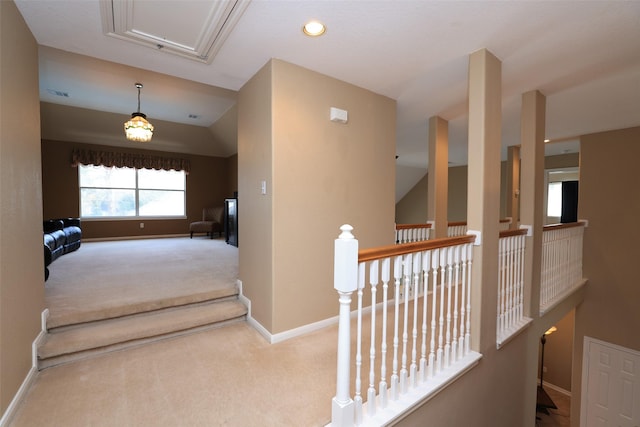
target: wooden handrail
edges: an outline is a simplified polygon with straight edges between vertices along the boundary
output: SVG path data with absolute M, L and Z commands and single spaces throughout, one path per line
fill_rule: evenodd
M 576 221 L 578 222 L 566 223 L 561 223 L 551 224 L 543 226 L 543 231 L 548 231 L 562 229 L 578 227 L 583 227 L 587 224 L 586 223 L 585 221 Z
M 508 230 L 504 230 L 499 232 L 499 238 L 502 238 L 515 236 L 522 235 L 526 235 L 528 230 L 526 229 L 512 229 Z
M 414 224 L 396 224 L 396 230 L 402 229 L 419 228 L 431 228 L 433 224 L 429 223 L 418 223 Z M 466 226 L 468 221 L 449 221 L 448 224 L 449 227 L 458 226 Z M 500 223 L 510 223 L 512 219 L 504 218 L 499 220 Z
M 431 228 L 432 225 L 429 223 L 418 223 L 414 224 L 396 224 L 396 230 L 404 229 L 423 228 Z
M 473 235 L 466 235 L 457 237 L 441 238 L 423 241 L 391 245 L 374 248 L 365 249 L 358 251 L 358 263 L 362 262 L 402 255 L 409 253 L 460 245 L 474 242 L 476 237 Z
M 460 226 L 465 226 L 467 225 L 467 221 L 452 221 L 448 222 L 448 224 L 449 227 Z

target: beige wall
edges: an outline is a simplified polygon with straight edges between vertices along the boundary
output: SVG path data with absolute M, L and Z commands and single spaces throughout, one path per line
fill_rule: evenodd
M 273 201 L 272 158 L 272 63 L 269 62 L 240 89 L 238 103 L 238 168 L 239 278 L 243 284 L 243 293 L 251 302 L 251 316 L 269 331 L 273 330 L 273 254 L 272 207 Z M 261 180 L 266 180 L 267 190 L 265 195 L 260 194 Z
M 351 224 L 362 248 L 393 243 L 395 168 L 395 101 L 390 99 L 282 61 L 273 60 L 241 90 L 239 105 L 239 131 L 240 219 L 242 223 L 240 234 L 240 277 L 252 303 L 252 315 L 273 334 L 335 316 L 338 308 L 337 295 L 333 288 L 333 239 L 338 236 L 340 226 L 345 223 Z M 329 121 L 330 106 L 348 110 L 349 119 L 347 125 Z M 272 274 L 266 277 L 258 268 L 266 268 L 264 256 L 270 257 Z M 267 179 L 267 196 L 259 195 L 261 179 Z M 272 297 L 272 308 L 266 308 L 258 297 L 267 297 Z M 252 106 L 264 104 L 259 113 Z M 256 121 L 260 121 L 264 129 L 257 129 Z M 252 129 L 245 134 L 245 124 Z M 267 249 L 256 251 L 254 245 Z M 257 314 L 270 316 L 259 318 Z
M 428 218 L 427 209 L 428 173 L 423 176 L 413 188 L 400 200 L 396 203 L 395 221 L 399 224 L 418 224 L 427 222 Z
M 159 155 L 174 156 L 189 159 L 191 163 L 191 171 L 187 178 L 186 219 L 176 219 L 166 220 L 158 219 L 103 221 L 88 220 L 83 222 L 83 238 L 112 238 L 130 236 L 144 236 L 182 234 L 188 233 L 189 223 L 201 219 L 203 206 L 222 206 L 225 198 L 232 196 L 237 184 L 237 177 L 231 175 L 238 173 L 233 161 L 235 156 L 228 158 L 154 152 Z M 138 152 L 148 154 L 150 150 L 129 149 L 70 142 L 42 140 L 43 218 L 79 217 L 79 192 L 77 168 L 70 167 L 71 153 L 75 147 L 108 151 Z M 144 221 L 144 228 L 140 228 L 139 223 Z
M 238 155 L 236 154 L 231 156 L 226 159 L 226 165 L 228 173 L 228 180 L 229 180 L 227 189 L 226 193 L 229 195 L 226 197 L 231 197 L 238 192 Z
M 0 237 L 0 413 L 4 413 L 31 368 L 31 345 L 40 330 L 40 314 L 44 308 L 44 270 L 42 242 L 42 202 L 40 150 L 38 60 L 37 45 L 16 7 L 12 1 L 0 1 Z M 21 126 L 25 119 L 33 125 Z
M 582 364 L 584 337 L 587 336 L 635 350 L 640 352 L 640 317 L 639 313 L 640 290 L 638 284 L 637 254 L 640 229 L 637 222 L 640 217 L 640 198 L 637 193 L 640 186 L 640 175 L 637 171 L 637 161 L 640 156 L 640 127 L 581 136 L 579 217 L 589 221 L 584 237 L 583 267 L 584 275 L 589 281 L 586 288 L 584 302 L 576 308 L 575 325 L 575 337 L 572 388 L 575 405 L 572 406 L 572 425 L 577 426 L 575 422 L 580 409 Z
M 427 212 L 428 174 L 427 174 L 396 204 L 395 221 L 399 224 L 423 223 L 427 221 Z M 461 221 L 466 220 L 467 200 L 467 166 L 461 166 L 448 168 L 448 204 L 447 208 L 449 221 Z
M 557 327 L 557 331 L 547 336 L 545 344 L 544 365 L 547 369 L 543 376 L 544 384 L 551 384 L 569 392 L 571 391 L 573 349 L 574 343 L 573 339 L 574 333 L 574 321 L 575 311 L 573 310 L 553 325 Z
M 406 223 L 419 223 L 426 222 L 427 214 L 427 174 L 396 204 L 396 220 L 397 224 Z M 449 221 L 466 221 L 467 207 L 467 166 L 449 167 L 448 215 Z M 575 153 L 545 157 L 545 169 L 553 169 L 567 167 L 577 167 L 579 155 Z M 506 162 L 501 162 L 501 185 L 500 208 L 501 218 L 506 217 Z

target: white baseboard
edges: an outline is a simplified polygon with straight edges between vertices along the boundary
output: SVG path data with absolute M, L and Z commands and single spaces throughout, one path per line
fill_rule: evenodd
M 239 291 L 239 300 L 246 305 L 248 309 L 247 318 L 247 322 L 255 329 L 271 344 L 278 343 L 313 332 L 336 324 L 340 321 L 338 315 L 312 323 L 282 332 L 275 334 L 270 333 L 260 322 L 253 318 L 251 314 L 251 301 L 242 294 L 242 282 L 237 280 Z M 363 314 L 371 313 L 371 307 L 364 307 Z M 357 315 L 357 311 L 351 311 L 351 317 L 353 318 Z M 376 308 L 379 308 L 384 304 L 381 302 L 376 305 Z M 393 304 L 394 300 L 390 300 L 386 303 L 389 305 Z
M 14 415 L 19 405 L 32 385 L 35 381 L 38 375 L 38 362 L 37 349 L 47 332 L 46 325 L 47 319 L 49 315 L 49 310 L 45 309 L 41 314 L 41 330 L 32 344 L 32 366 L 6 410 L 0 419 L 0 427 L 8 426 Z

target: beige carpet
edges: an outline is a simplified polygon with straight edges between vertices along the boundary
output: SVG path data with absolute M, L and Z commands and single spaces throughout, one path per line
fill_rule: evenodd
M 48 327 L 53 327 L 124 315 L 136 312 L 162 308 L 168 305 L 185 304 L 235 294 L 238 269 L 238 248 L 226 244 L 223 239 L 177 237 L 169 238 L 97 242 L 83 242 L 79 250 L 62 256 L 50 265 L 50 276 L 45 285 L 45 304 L 50 309 Z
M 271 345 L 244 321 L 223 327 L 172 338 L 42 370 L 9 424 L 13 427 L 34 426 L 134 426 L 138 427 L 191 426 L 325 426 L 331 419 L 331 400 L 335 393 L 337 326 L 278 344 Z M 59 258 L 52 266 L 46 295 L 52 318 L 64 318 L 102 310 L 116 310 L 119 303 L 136 299 L 145 304 L 163 297 L 186 297 L 190 292 L 207 293 L 234 283 L 237 275 L 237 248 L 225 244 L 223 240 L 177 238 L 135 241 L 84 243 L 79 251 Z M 78 276 L 91 278 L 88 284 Z M 163 253 L 167 250 L 173 255 L 168 257 Z
M 243 322 L 221 328 L 175 338 L 51 368 L 41 372 L 16 414 L 10 427 L 52 426 L 77 427 L 128 427 L 228 426 L 247 427 L 311 427 L 327 425 L 331 416 L 331 400 L 335 393 L 335 379 L 337 328 L 331 328 L 270 346 L 252 327 Z

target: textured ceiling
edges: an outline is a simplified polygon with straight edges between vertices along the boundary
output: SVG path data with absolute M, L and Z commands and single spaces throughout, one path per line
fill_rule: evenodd
M 467 117 L 467 73 L 469 53 L 485 47 L 503 62 L 503 157 L 507 146 L 519 144 L 521 94 L 537 88 L 547 97 L 547 138 L 564 141 L 561 145 L 548 144 L 548 152 L 576 151 L 576 137 L 582 134 L 640 125 L 640 2 L 532 1 L 351 1 L 278 1 L 227 2 L 243 9 L 206 63 L 105 34 L 102 9 L 112 0 L 15 0 L 18 7 L 40 46 L 40 90 L 42 102 L 125 115 L 136 110 L 135 81 L 143 82 L 141 109 L 151 120 L 204 127 L 214 136 L 198 141 L 164 141 L 180 152 L 233 153 L 235 143 L 221 140 L 235 135 L 214 127 L 219 118 L 231 124 L 236 91 L 271 58 L 278 58 L 390 97 L 398 102 L 397 143 L 399 187 L 406 187 L 423 175 L 428 163 L 426 142 L 428 117 L 438 115 L 449 121 L 450 161 L 453 165 L 466 164 Z M 142 28 L 167 29 L 167 37 L 195 44 L 207 19 L 197 19 L 217 1 L 116 0 L 116 6 L 148 11 Z M 325 35 L 314 40 L 303 35 L 300 27 L 310 18 L 320 19 L 328 26 Z M 68 97 L 54 95 L 59 92 L 68 93 Z

